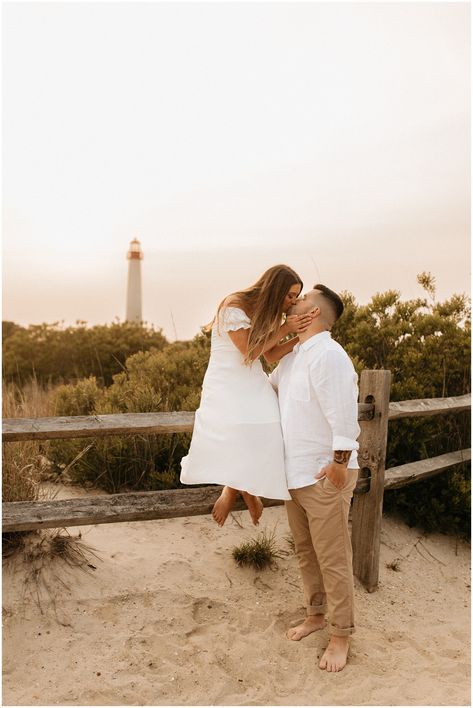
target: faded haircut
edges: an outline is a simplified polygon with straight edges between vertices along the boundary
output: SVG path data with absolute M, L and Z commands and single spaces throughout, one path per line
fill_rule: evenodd
M 322 284 L 317 284 L 313 286 L 313 289 L 320 291 L 323 295 L 324 298 L 328 303 L 335 317 L 334 322 L 335 322 L 339 319 L 343 312 L 344 308 L 343 302 L 338 294 L 326 286 Z

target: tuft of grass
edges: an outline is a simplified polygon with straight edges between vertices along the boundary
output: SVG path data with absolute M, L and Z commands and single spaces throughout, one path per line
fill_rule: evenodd
M 84 542 L 80 533 L 76 536 L 71 535 L 66 529 L 44 529 L 23 535 L 22 540 L 21 553 L 16 545 L 10 559 L 4 557 L 4 564 L 10 564 L 14 572 L 21 572 L 24 579 L 23 592 L 34 600 L 43 613 L 43 603 L 52 604 L 59 622 L 63 624 L 58 618 L 56 604 L 59 598 L 59 592 L 61 588 L 70 591 L 71 583 L 76 582 L 77 570 L 89 573 L 96 570 L 95 559 L 101 560 L 96 550 Z
M 239 566 L 249 566 L 259 570 L 273 566 L 277 557 L 281 557 L 281 553 L 277 546 L 275 538 L 275 532 L 262 531 L 256 537 L 233 548 L 232 553 L 233 558 Z
M 391 563 L 386 563 L 386 567 L 396 572 L 400 572 L 400 559 L 397 558 L 390 562 Z
M 37 537 L 36 541 L 31 541 L 25 549 L 24 559 L 29 567 L 30 576 L 37 578 L 41 573 L 48 563 L 59 561 L 71 567 L 78 567 L 85 570 L 87 568 L 95 569 L 90 560 L 90 556 L 98 557 L 94 550 L 82 541 L 81 533 L 74 537 L 64 528 L 51 530 L 43 530 Z
M 287 534 L 284 538 L 284 539 L 289 547 L 291 552 L 294 554 L 296 553 L 294 538 L 293 538 L 292 534 Z

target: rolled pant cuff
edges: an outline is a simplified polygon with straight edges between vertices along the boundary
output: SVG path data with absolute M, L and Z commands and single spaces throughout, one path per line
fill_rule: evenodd
M 307 609 L 307 615 L 311 615 L 324 614 L 327 612 L 327 608 L 326 604 L 321 604 L 323 605 L 311 606 L 307 606 L 306 611 Z
M 331 635 L 336 636 L 343 637 L 352 635 L 355 631 L 355 627 L 341 628 L 330 624 L 329 629 L 329 631 Z

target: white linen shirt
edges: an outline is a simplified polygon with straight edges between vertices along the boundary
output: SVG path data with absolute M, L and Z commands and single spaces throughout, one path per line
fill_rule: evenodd
M 296 344 L 292 352 L 283 357 L 276 369 L 270 375 L 270 381 L 278 395 L 285 450 L 285 465 L 288 489 L 295 489 L 314 484 L 316 474 L 333 460 L 333 450 L 353 450 L 347 468 L 358 468 L 357 451 L 359 447 L 357 441 L 360 431 L 358 423 L 358 378 L 350 358 L 340 344 L 334 341 L 328 330 L 314 335 L 301 344 Z

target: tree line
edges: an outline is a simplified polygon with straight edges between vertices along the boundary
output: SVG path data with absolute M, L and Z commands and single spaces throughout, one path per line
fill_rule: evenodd
M 138 351 L 144 351 L 154 348 L 161 350 L 168 342 L 161 331 L 145 325 L 126 322 L 92 326 L 88 327 L 85 321 L 77 321 L 75 326 L 64 327 L 58 322 L 50 324 L 46 323 L 24 327 L 9 321 L 2 321 L 2 352 L 3 380 L 21 384 L 33 377 L 41 383 L 67 383 L 91 376 L 105 386 L 112 384 L 114 375 L 125 368 L 127 358 Z

